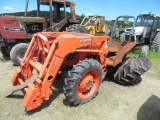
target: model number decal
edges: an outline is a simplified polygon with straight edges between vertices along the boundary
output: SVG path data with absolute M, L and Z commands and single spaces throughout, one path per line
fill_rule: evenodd
M 79 43 L 83 43 L 90 42 L 93 40 L 89 39 L 84 39 L 79 41 L 81 42 Z
M 59 62 L 60 58 L 58 57 L 57 56 L 54 64 L 52 73 L 54 73 L 55 69 L 56 69 L 57 65 Z

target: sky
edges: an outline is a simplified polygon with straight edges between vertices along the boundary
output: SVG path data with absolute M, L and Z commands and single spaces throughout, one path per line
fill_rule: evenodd
M 160 0 L 71 0 L 77 5 L 75 6 L 76 12 L 79 15 L 85 14 L 83 15 L 100 15 L 105 16 L 107 20 L 111 20 L 121 15 L 129 15 L 136 16 L 141 13 L 150 13 L 148 12 L 154 13 L 160 15 Z M 1 0 L 0 5 L 0 14 L 3 13 L 7 13 L 24 11 L 25 7 L 25 4 L 26 0 Z M 37 0 L 29 0 L 29 10 L 35 10 L 37 6 L 36 3 Z M 41 8 L 43 9 L 47 9 L 49 8 L 43 7 Z

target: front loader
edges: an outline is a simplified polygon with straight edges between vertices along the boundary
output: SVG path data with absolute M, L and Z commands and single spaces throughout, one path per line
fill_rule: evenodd
M 52 94 L 52 90 L 51 88 L 54 84 L 55 80 L 58 80 L 57 75 L 62 71 L 63 75 L 63 69 L 67 67 L 68 72 L 68 76 L 64 80 L 64 93 L 68 102 L 74 105 L 82 104 L 87 102 L 96 96 L 100 85 L 105 75 L 108 71 L 113 70 L 114 80 L 119 83 L 123 85 L 135 85 L 141 82 L 141 75 L 148 70 L 151 66 L 151 64 L 147 57 L 143 56 L 136 58 L 130 58 L 126 57 L 127 53 L 138 43 L 131 42 L 127 44 L 121 48 L 121 41 L 116 39 L 113 40 L 112 34 L 114 34 L 116 27 L 112 30 L 111 38 L 108 36 L 96 36 L 88 34 L 81 33 L 67 32 L 41 32 L 34 34 L 32 39 L 26 52 L 23 60 L 20 64 L 13 76 L 11 80 L 14 86 L 15 86 L 13 90 L 7 92 L 6 96 L 8 96 L 19 90 L 23 90 L 25 95 L 23 99 L 23 102 L 26 109 L 28 111 L 32 110 L 41 106 L 44 101 L 49 99 Z M 34 70 L 39 74 L 34 74 Z M 123 17 L 132 17 L 130 16 L 120 16 Z M 115 23 L 117 22 L 120 17 L 118 17 Z

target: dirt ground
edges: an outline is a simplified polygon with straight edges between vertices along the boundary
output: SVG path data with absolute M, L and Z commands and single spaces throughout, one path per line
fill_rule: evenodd
M 99 93 L 94 99 L 87 103 L 76 107 L 70 106 L 65 99 L 62 88 L 63 85 L 61 84 L 58 85 L 57 89 L 53 89 L 53 94 L 49 100 L 44 102 L 42 106 L 35 110 L 30 112 L 26 112 L 22 102 L 23 96 L 22 92 L 20 91 L 8 98 L 5 98 L 5 92 L 12 87 L 10 80 L 14 73 L 16 68 L 10 60 L 3 62 L 3 58 L 0 53 L 0 120 L 45 120 L 43 119 L 50 120 L 107 120 L 160 120 L 160 68 L 156 69 L 153 67 L 146 73 L 142 77 L 143 81 L 139 85 L 127 87 L 128 86 L 122 86 L 111 81 L 104 80 L 100 88 Z

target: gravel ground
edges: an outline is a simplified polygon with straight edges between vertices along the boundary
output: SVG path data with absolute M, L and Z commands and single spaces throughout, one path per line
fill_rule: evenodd
M 0 120 L 45 120 L 43 119 L 52 120 L 66 120 L 64 119 L 71 120 L 111 120 L 160 120 L 160 68 L 156 69 L 153 67 L 147 72 L 142 76 L 143 81 L 139 85 L 133 86 L 127 87 L 129 86 L 122 86 L 106 79 L 105 78 L 100 88 L 99 93 L 94 99 L 87 103 L 76 107 L 70 106 L 66 100 L 62 90 L 63 82 L 59 81 L 57 83 L 57 89 L 53 89 L 53 93 L 51 97 L 48 101 L 45 101 L 41 107 L 37 109 L 30 112 L 26 112 L 22 102 L 23 96 L 21 91 L 17 92 L 9 98 L 5 98 L 5 92 L 12 87 L 10 80 L 14 73 L 17 67 L 13 65 L 13 64 L 10 60 L 4 61 L 2 56 L 0 53 Z

